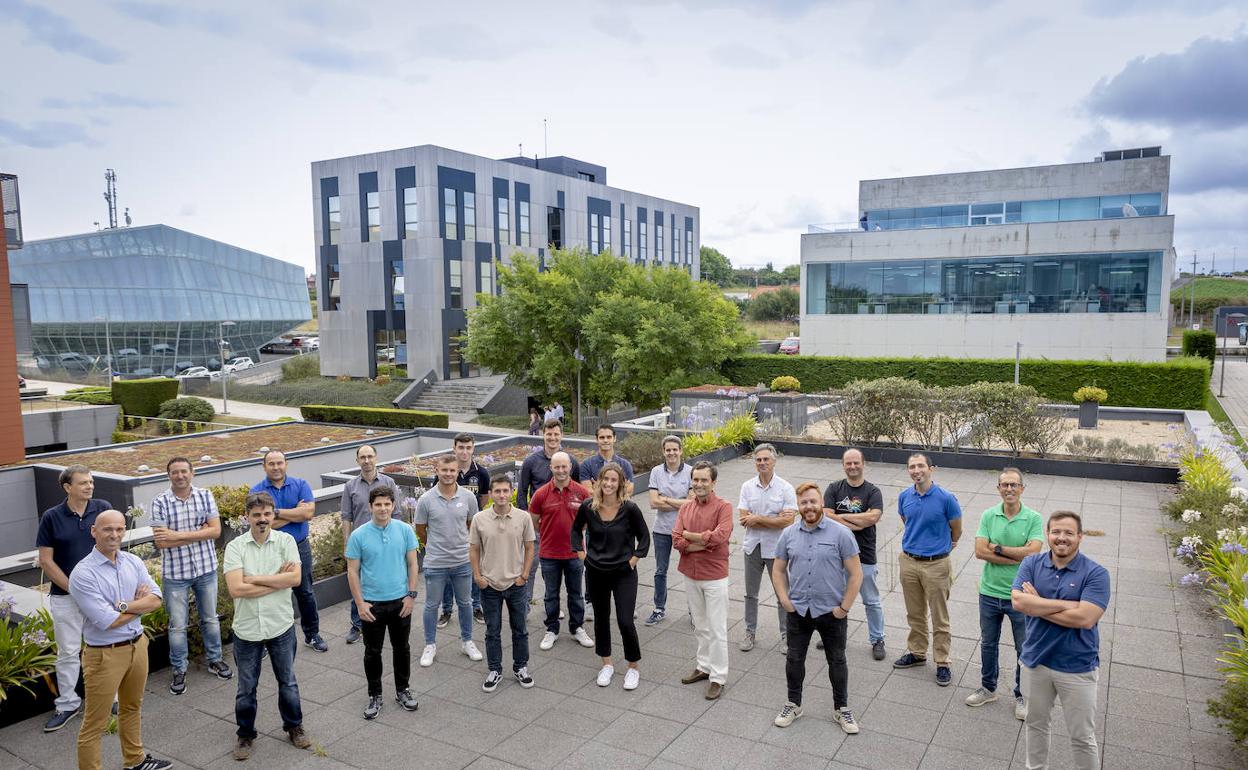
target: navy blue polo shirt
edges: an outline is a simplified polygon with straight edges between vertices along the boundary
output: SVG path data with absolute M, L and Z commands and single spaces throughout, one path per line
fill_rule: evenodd
M 596 481 L 599 474 L 607 462 L 600 454 L 596 453 L 580 463 L 582 477 L 587 480 Z M 620 465 L 627 481 L 632 481 L 634 477 L 634 471 L 630 462 L 616 453 L 610 461 Z
M 1063 569 L 1054 568 L 1050 551 L 1027 556 L 1021 563 L 1013 585 L 1014 590 L 1022 590 L 1022 582 L 1030 582 L 1042 598 L 1075 601 L 1087 601 L 1106 609 L 1110 599 L 1110 578 L 1107 569 L 1080 553 Z M 1099 629 L 1095 625 L 1090 629 L 1067 628 L 1040 617 L 1025 616 L 1026 634 L 1020 657 L 1024 665 L 1033 668 L 1040 665 L 1065 673 L 1088 673 L 1099 666 Z
M 956 497 L 933 482 L 926 494 L 920 494 L 913 485 L 899 494 L 898 512 L 904 519 L 904 530 L 901 549 L 907 553 L 918 556 L 937 556 L 949 553 L 952 549 L 952 537 L 948 522 L 961 518 L 962 512 Z
M 36 539 L 36 547 L 48 547 L 52 549 L 53 561 L 68 577 L 76 565 L 91 552 L 96 543 L 90 531 L 99 513 L 112 509 L 112 504 L 105 500 L 92 498 L 87 503 L 84 515 L 80 517 L 69 509 L 66 501 L 43 512 L 40 519 Z M 67 595 L 66 591 L 52 582 L 51 595 Z
M 296 507 L 302 502 L 314 502 L 312 491 L 307 481 L 295 477 L 287 476 L 280 489 L 273 486 L 271 480 L 266 476 L 264 480 L 251 487 L 251 493 L 267 492 L 273 497 L 277 509 L 291 509 Z M 289 522 L 279 530 L 292 536 L 298 544 L 307 538 L 309 531 L 309 522 Z

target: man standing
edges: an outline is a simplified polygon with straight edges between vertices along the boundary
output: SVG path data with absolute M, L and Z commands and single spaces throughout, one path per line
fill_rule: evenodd
M 218 587 L 216 541 L 221 531 L 218 509 L 210 490 L 193 486 L 194 469 L 190 460 L 184 457 L 175 457 L 166 464 L 171 488 L 155 498 L 150 506 L 155 545 L 160 548 L 164 599 L 169 620 L 168 634 L 170 666 L 173 672 L 169 687 L 173 695 L 185 693 L 188 650 L 187 630 L 190 592 L 195 595 L 208 670 L 220 679 L 229 680 L 234 674 L 222 658 L 222 645 L 217 609 Z
M 422 668 L 432 665 L 436 652 L 436 625 L 440 601 L 448 582 L 452 585 L 458 610 L 462 652 L 475 662 L 484 658 L 472 640 L 472 615 L 470 601 L 470 586 L 472 574 L 468 551 L 468 525 L 478 510 L 476 495 L 456 483 L 458 468 L 454 456 L 443 455 L 437 458 L 436 473 L 439 480 L 435 488 L 421 495 L 417 503 L 415 518 L 416 534 L 426 549 L 423 566 L 426 584 L 426 594 L 423 612 L 425 645 L 420 661 Z
M 683 685 L 710 679 L 705 699 L 714 700 L 720 698 L 728 671 L 727 621 L 729 581 L 728 550 L 734 523 L 731 504 L 714 493 L 718 469 L 709 461 L 699 461 L 690 472 L 693 499 L 685 501 L 678 510 L 671 534 L 672 543 L 680 554 L 678 569 L 687 578 L 686 595 L 697 641 L 695 670 L 681 679 Z M 665 442 L 665 460 L 668 447 Z
M 474 458 L 475 440 L 471 433 L 458 433 L 453 440 L 453 453 L 458 465 L 457 484 L 477 494 L 478 510 L 483 510 L 490 503 L 490 476 L 488 470 L 476 462 Z M 450 623 L 454 595 L 452 585 L 448 582 L 442 598 L 442 609 L 436 625 L 441 629 Z M 471 584 L 471 598 L 474 620 L 479 623 L 485 623 L 480 590 L 475 581 Z
M 845 478 L 830 484 L 824 492 L 823 503 L 825 515 L 850 529 L 857 541 L 863 578 L 860 590 L 867 618 L 869 640 L 874 660 L 883 660 L 886 656 L 884 641 L 885 626 L 882 603 L 877 585 L 876 526 L 882 514 L 883 500 L 881 491 L 873 484 L 865 480 L 865 461 L 860 449 L 850 448 L 843 453 L 842 462 Z M 820 640 L 818 647 L 824 649 Z
M 807 482 L 797 488 L 800 521 L 782 531 L 775 548 L 773 579 L 779 602 L 788 613 L 786 673 L 788 700 L 774 722 L 778 727 L 788 727 L 801 713 L 802 690 L 806 669 L 805 660 L 812 634 L 817 631 L 823 641 L 834 698 L 834 719 L 846 734 L 856 734 L 860 731 L 848 706 L 848 668 L 846 660 L 847 618 L 862 581 L 858 544 L 849 529 L 824 516 L 822 496 L 816 484 Z
M 402 497 L 394 480 L 377 471 L 377 453 L 373 446 L 366 444 L 356 448 L 356 460 L 361 473 L 344 484 L 341 505 L 341 520 L 343 532 L 344 552 L 353 530 L 369 523 L 372 519 L 370 496 L 372 490 L 384 487 L 392 491 L 395 511 L 401 510 Z M 353 644 L 361 638 L 361 622 L 356 605 L 352 602 L 350 608 L 351 627 L 345 638 L 346 644 Z
M 82 658 L 87 707 L 77 744 L 77 757 L 79 770 L 98 770 L 102 767 L 101 739 L 107 727 L 114 695 L 119 699 L 118 728 L 126 770 L 161 770 L 172 766 L 172 762 L 156 759 L 144 752 L 141 733 L 141 707 L 148 671 L 148 641 L 143 632 L 140 617 L 161 607 L 161 590 L 152 579 L 141 559 L 119 549 L 126 531 L 125 515 L 113 510 L 107 510 L 98 514 L 90 530 L 96 545 L 73 569 L 69 579 L 69 593 L 84 617 L 82 630 L 86 647 Z
M 1041 552 L 1043 528 L 1041 515 L 1020 502 L 1024 487 L 1022 471 L 1008 466 L 999 474 L 997 487 L 1003 502 L 983 512 L 975 537 L 975 556 L 985 562 L 979 584 L 979 597 L 981 644 L 981 686 L 966 698 L 966 705 L 976 707 L 997 700 L 996 689 L 999 672 L 999 643 L 1003 619 L 1009 618 L 1016 656 L 1022 653 L 1025 638 L 1024 615 L 1012 607 L 1012 586 L 1020 564 L 1025 557 Z M 1021 668 L 1016 664 L 1014 694 L 1015 704 L 1014 715 L 1019 720 L 1026 720 L 1027 708 L 1021 688 Z
M 950 554 L 961 535 L 961 509 L 954 495 L 932 482 L 932 468 L 925 454 L 915 453 L 908 458 L 907 468 L 914 485 L 902 491 L 899 497 L 898 511 L 904 526 L 899 570 L 909 628 L 908 651 L 894 662 L 895 669 L 925 665 L 929 638 L 928 613 L 930 609 L 932 646 L 936 664 L 936 681 L 939 686 L 948 686 L 951 680 L 950 625 L 947 603 L 953 578 Z
M 592 490 L 594 484 L 600 471 L 607 463 L 614 462 L 620 465 L 627 481 L 632 481 L 634 477 L 634 470 L 628 460 L 615 454 L 616 437 L 615 430 L 610 424 L 604 424 L 596 428 L 596 440 L 598 447 L 598 452 L 580 463 L 580 470 L 581 478 L 585 480 L 585 485 Z
M 36 541 L 39 566 L 51 583 L 49 602 L 57 648 L 56 670 L 58 695 L 55 701 L 55 711 L 45 724 L 44 732 L 52 732 L 60 729 L 81 710 L 81 700 L 75 691 L 80 671 L 80 654 L 83 632 L 83 616 L 68 592 L 70 575 L 76 565 L 96 547 L 91 531 L 98 514 L 113 507 L 108 501 L 92 498 L 94 484 L 90 469 L 83 465 L 71 465 L 61 471 L 57 480 L 66 495 L 65 501 L 45 511 L 40 518 Z
M 595 644 L 583 628 L 585 611 L 584 588 L 584 566 L 571 545 L 571 529 L 581 502 L 590 496 L 589 491 L 573 479 L 573 462 L 567 452 L 555 452 L 549 463 L 553 479 L 537 490 L 530 503 L 529 511 L 539 530 L 538 542 L 541 567 L 545 589 L 545 634 L 539 645 L 542 650 L 550 650 L 557 640 L 559 629 L 560 581 L 566 584 L 568 610 L 568 626 L 574 637 L 582 646 L 591 647 Z
M 773 445 L 765 443 L 756 446 L 753 455 L 757 476 L 746 481 L 741 487 L 738 506 L 739 521 L 745 530 L 742 546 L 745 570 L 745 634 L 739 646 L 740 651 L 749 651 L 754 648 L 758 611 L 758 595 L 763 573 L 772 574 L 774 549 L 781 530 L 793 523 L 797 513 L 796 495 L 793 486 L 775 473 L 777 453 Z M 786 615 L 784 608 L 777 603 L 777 611 L 781 643 L 785 641 Z
M 390 488 L 382 486 L 370 491 L 371 521 L 353 532 L 346 548 L 349 587 L 363 625 L 365 675 L 367 680 L 369 700 L 363 713 L 364 719 L 373 720 L 380 714 L 382 703 L 382 649 L 387 632 L 390 640 L 397 702 L 407 711 L 417 711 L 418 701 L 409 689 L 410 667 L 410 628 L 419 572 L 417 553 L 419 546 L 415 532 L 406 522 L 392 520 L 396 496 Z
M 655 512 L 655 521 L 652 531 L 652 541 L 656 565 L 654 577 L 654 610 L 645 622 L 645 626 L 653 626 L 664 619 L 667 595 L 667 574 L 673 542 L 673 527 L 679 510 L 690 498 L 692 468 L 682 460 L 683 451 L 681 439 L 671 434 L 662 440 L 664 463 L 653 468 L 649 476 L 649 500 L 651 509 Z
M 552 479 L 551 462 L 554 455 L 560 451 L 563 434 L 561 423 L 556 419 L 547 419 L 543 426 L 543 446 L 540 451 L 533 451 L 522 463 L 517 486 L 517 507 L 534 513 L 530 500 L 536 491 Z M 538 567 L 538 561 L 534 560 L 527 579 L 526 601 L 531 604 L 535 573 Z M 571 465 L 571 480 L 578 482 L 581 478 L 579 465 L 568 455 Z M 534 547 L 540 551 L 541 533 L 539 529 Z M 534 527 L 538 520 L 534 517 Z
M 284 453 L 278 450 L 269 450 L 263 460 L 266 478 L 251 488 L 252 493 L 266 492 L 275 501 L 276 515 L 271 527 L 293 536 L 300 555 L 301 581 L 294 591 L 300 614 L 300 623 L 306 644 L 319 652 L 327 652 L 328 646 L 319 633 L 319 614 L 312 586 L 313 558 L 309 538 L 309 522 L 315 514 L 314 499 L 310 485 L 304 479 L 287 476 L 287 461 Z
M 512 640 L 513 675 L 522 688 L 530 688 L 535 684 L 527 666 L 529 657 L 527 622 L 528 603 L 524 601 L 525 585 L 534 553 L 535 534 L 531 518 L 526 512 L 511 505 L 512 484 L 509 478 L 502 476 L 491 481 L 492 505 L 474 516 L 470 531 L 470 561 L 475 585 L 480 589 L 486 622 L 486 655 L 489 671 L 481 689 L 486 692 L 494 692 L 502 680 L 502 653 L 501 634 L 503 605 L 507 607 Z
M 272 528 L 276 513 L 274 500 L 267 492 L 249 494 L 244 503 L 250 531 L 231 541 L 226 547 L 222 566 L 228 590 L 235 603 L 233 622 L 233 647 L 238 676 L 235 711 L 238 728 L 233 758 L 240 761 L 250 758 L 256 736 L 257 689 L 263 655 L 268 654 L 277 683 L 279 711 L 283 726 L 292 744 L 301 749 L 308 749 L 312 744 L 302 726 L 302 712 L 294 665 L 297 644 L 291 595 L 292 589 L 300 584 L 302 572 L 298 546 L 288 533 Z
M 1098 623 L 1110 600 L 1110 578 L 1106 569 L 1078 551 L 1083 537 L 1081 516 L 1068 510 L 1051 513 L 1046 526 L 1049 552 L 1030 555 L 1023 560 L 1015 577 L 1012 593 L 1013 607 L 1026 615 L 1026 636 L 1021 657 L 1029 702 L 1026 723 L 1027 769 L 1048 768 L 1051 715 L 1054 701 L 1060 699 L 1070 737 L 1075 766 L 1081 770 L 1101 767 L 1095 732 L 1095 721 L 1099 659 L 1099 638 Z

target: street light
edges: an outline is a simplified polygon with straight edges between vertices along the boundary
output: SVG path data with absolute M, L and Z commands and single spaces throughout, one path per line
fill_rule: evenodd
M 227 385 L 228 373 L 225 367 L 226 366 L 225 351 L 229 344 L 225 338 L 225 327 L 231 327 L 237 325 L 232 321 L 223 321 L 219 323 L 219 349 L 220 357 L 223 409 L 222 414 L 229 414 L 228 407 L 228 398 Z

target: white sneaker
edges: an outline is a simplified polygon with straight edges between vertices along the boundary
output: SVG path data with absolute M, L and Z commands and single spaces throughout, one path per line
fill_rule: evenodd
M 597 676 L 596 682 L 599 687 L 606 687 L 610 685 L 614 673 L 614 669 L 612 665 L 604 665 Z
M 834 719 L 841 727 L 844 732 L 851 735 L 858 734 L 860 730 L 849 708 L 845 707 L 834 712 Z
M 629 667 L 627 670 L 624 678 L 623 689 L 626 690 L 635 690 L 639 685 L 640 677 L 638 669 Z
M 584 647 L 590 648 L 594 646 L 594 641 L 587 634 L 583 627 L 577 629 L 573 635 L 575 640 Z
M 468 640 L 461 643 L 462 652 L 473 661 L 479 661 L 483 659 L 483 655 L 476 646 L 473 640 Z
M 541 641 L 539 646 L 541 650 L 550 650 L 554 645 L 557 640 L 558 636 L 557 632 L 547 631 Z
M 432 665 L 436 654 L 436 644 L 429 644 L 425 646 L 420 659 L 420 667 L 428 667 Z

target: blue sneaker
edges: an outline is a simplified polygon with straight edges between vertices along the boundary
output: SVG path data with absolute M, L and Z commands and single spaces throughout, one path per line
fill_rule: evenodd
M 80 706 L 70 711 L 55 711 L 45 724 L 43 730 L 45 732 L 53 732 L 58 730 L 65 726 L 72 718 L 79 715 L 83 708 Z
M 909 652 L 904 654 L 893 663 L 893 667 L 900 669 L 922 666 L 926 664 L 926 658 L 919 657 Z
M 951 682 L 951 672 L 949 666 L 937 666 L 936 673 L 936 680 L 938 685 L 943 687 L 948 686 Z
M 319 633 L 317 633 L 305 638 L 305 644 L 318 652 L 327 652 L 328 646 Z
M 665 617 L 665 611 L 662 609 L 655 609 L 649 616 L 644 623 L 645 626 L 651 627 L 662 621 Z

